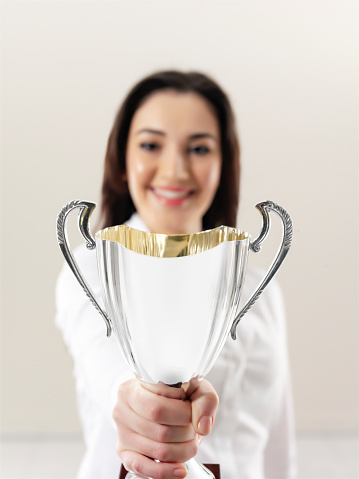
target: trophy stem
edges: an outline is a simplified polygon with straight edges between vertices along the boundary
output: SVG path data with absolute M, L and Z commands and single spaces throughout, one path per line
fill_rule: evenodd
M 215 479 L 215 477 L 210 470 L 197 461 L 197 460 L 193 458 L 183 464 L 187 470 L 187 474 L 186 479 Z M 125 479 L 143 479 L 144 476 L 139 476 L 133 473 L 128 472 Z
M 186 478 L 189 479 L 215 479 L 215 477 L 210 470 L 196 460 L 196 459 L 193 458 L 191 459 L 185 463 L 183 463 L 187 470 L 187 474 Z

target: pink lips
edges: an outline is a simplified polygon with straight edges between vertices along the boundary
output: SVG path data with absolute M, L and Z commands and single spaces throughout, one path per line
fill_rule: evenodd
M 150 187 L 150 189 L 154 195 L 163 205 L 170 206 L 179 206 L 186 202 L 187 199 L 193 194 L 193 190 L 189 188 L 172 186 L 164 186 L 162 187 Z

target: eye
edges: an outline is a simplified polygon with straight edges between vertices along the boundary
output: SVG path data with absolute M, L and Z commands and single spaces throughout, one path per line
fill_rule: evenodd
M 201 145 L 193 147 L 192 146 L 189 150 L 190 153 L 193 153 L 197 155 L 205 155 L 209 153 L 210 151 L 210 150 L 207 146 Z
M 140 148 L 141 148 L 147 151 L 154 151 L 158 149 L 159 149 L 159 145 L 157 143 L 153 142 L 144 142 L 140 144 Z

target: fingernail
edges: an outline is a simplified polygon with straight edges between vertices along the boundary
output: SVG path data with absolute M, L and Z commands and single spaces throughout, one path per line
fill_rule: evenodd
M 185 478 L 187 476 L 187 472 L 186 469 L 182 468 L 178 468 L 173 471 L 173 476 L 177 478 Z
M 209 416 L 203 416 L 200 420 L 198 424 L 198 427 L 199 431 L 202 435 L 206 435 L 210 433 L 213 425 L 213 418 Z

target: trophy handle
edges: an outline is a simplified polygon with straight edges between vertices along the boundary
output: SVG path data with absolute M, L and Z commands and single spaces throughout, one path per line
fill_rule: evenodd
M 240 320 L 248 311 L 253 305 L 276 273 L 288 252 L 292 242 L 293 230 L 292 220 L 287 211 L 277 204 L 270 201 L 257 204 L 256 207 L 262 215 L 262 230 L 258 237 L 254 241 L 250 243 L 250 249 L 255 252 L 259 252 L 261 248 L 261 244 L 265 240 L 270 228 L 270 219 L 269 212 L 273 211 L 281 218 L 283 229 L 283 233 L 282 242 L 276 256 L 264 278 L 243 308 L 236 317 L 231 328 L 231 335 L 232 339 L 236 340 L 236 329 Z
M 92 213 L 96 206 L 96 203 L 78 200 L 74 200 L 66 204 L 61 210 L 57 218 L 57 236 L 59 246 L 70 268 L 93 305 L 101 315 L 106 323 L 107 333 L 108 338 L 111 334 L 111 327 L 109 319 L 106 313 L 98 303 L 92 291 L 87 282 L 84 278 L 73 255 L 68 243 L 67 234 L 67 221 L 69 213 L 76 208 L 80 208 L 78 222 L 79 229 L 86 242 L 87 248 L 91 250 L 96 248 L 95 240 L 89 229 L 89 221 Z

